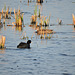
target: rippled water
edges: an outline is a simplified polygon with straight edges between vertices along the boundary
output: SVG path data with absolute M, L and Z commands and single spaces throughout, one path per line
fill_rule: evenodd
M 74 13 L 75 15 L 75 0 L 44 0 L 44 3 L 41 5 L 38 4 L 38 10 L 40 6 L 41 10 L 42 8 L 41 15 L 48 16 L 51 12 L 51 17 L 50 24 L 55 24 L 52 26 L 50 26 L 50 29 L 52 29 L 56 32 L 52 37 L 52 38 L 47 40 L 45 39 L 40 40 L 42 39 L 39 38 L 41 37 L 36 34 L 33 35 L 31 46 L 31 49 L 17 49 L 18 42 L 25 41 L 25 40 L 20 39 L 21 36 L 24 31 L 26 31 L 27 34 L 26 34 L 31 40 L 31 37 L 35 30 L 30 27 L 29 27 L 31 15 L 35 12 L 34 11 L 36 3 L 34 0 L 28 5 L 27 0 L 22 0 L 22 2 L 20 2 L 20 0 L 1 0 L 0 3 L 0 9 L 1 11 L 4 6 L 4 4 L 5 4 L 14 10 L 14 7 L 17 11 L 18 7 L 24 12 L 24 22 L 25 26 L 21 31 L 16 28 L 17 27 L 7 26 L 7 24 L 11 24 L 14 20 L 15 21 L 13 18 L 10 20 L 6 20 L 6 25 L 1 28 L 0 29 L 0 35 L 2 35 L 6 36 L 6 41 L 5 43 L 6 49 L 2 50 L 0 50 L 0 75 L 34 75 L 75 75 L 75 31 L 74 26 L 70 25 L 66 25 L 68 24 L 72 24 L 72 13 Z M 57 18 L 58 18 L 62 19 L 63 23 L 63 25 L 58 25 Z M 13 13 L 12 15 L 14 16 Z

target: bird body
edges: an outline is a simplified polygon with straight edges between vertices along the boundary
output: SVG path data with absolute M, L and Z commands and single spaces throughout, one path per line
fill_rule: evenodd
M 23 42 L 21 42 L 18 46 L 17 44 L 17 48 L 30 48 L 30 46 L 31 40 L 28 40 L 27 43 Z

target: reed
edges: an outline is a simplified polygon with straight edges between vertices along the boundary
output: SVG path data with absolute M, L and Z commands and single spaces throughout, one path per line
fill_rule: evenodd
M 42 33 L 42 25 L 41 28 L 41 34 L 40 38 L 42 39 L 43 38 Z
M 3 13 L 3 8 L 2 10 L 2 15 Z
M 46 25 L 46 15 L 44 18 L 44 25 Z
M 2 11 L 2 18 L 4 18 L 3 8 Z
M 50 39 L 51 38 L 50 33 L 48 39 Z
M 5 17 L 3 23 L 4 25 L 5 23 Z
M 14 15 L 15 13 L 15 8 L 14 10 Z
M 50 17 L 51 15 L 50 13 L 48 21 L 48 26 L 50 22 Z
M 0 14 L 0 24 L 1 22 L 1 12 Z
M 23 25 L 22 24 L 22 21 L 20 15 L 19 17 L 19 26 Z
M 0 48 L 2 48 L 2 36 L 0 34 Z
M 31 37 L 32 40 L 34 33 L 34 32 L 33 33 Z
M 9 8 L 7 8 L 6 13 L 6 17 L 8 20 L 8 16 Z
M 4 48 L 5 44 L 5 38 L 6 40 L 5 36 L 1 36 L 0 34 L 0 48 Z
M 6 11 L 6 4 L 4 4 L 4 11 Z
M 45 24 L 44 23 L 43 19 L 44 18 L 40 19 L 40 24 L 41 26 Z
M 44 19 L 44 26 L 49 26 L 50 19 L 50 15 L 48 20 L 48 18 L 46 19 L 47 16 L 45 16 Z
M 44 38 L 44 30 L 43 32 L 43 40 Z
M 42 33 L 42 25 L 41 27 L 41 35 Z
M 37 16 L 37 5 L 35 6 L 34 15 Z
M 39 13 L 38 17 L 40 18 L 40 7 L 39 9 Z
M 75 26 L 75 19 L 74 14 L 72 14 L 73 23 Z
M 10 10 L 10 14 L 11 16 L 12 7 Z
M 24 25 L 23 18 L 24 13 L 22 14 L 21 15 L 20 8 L 16 14 L 15 10 L 14 8 L 15 21 L 15 25 L 18 26 L 22 26 L 23 23 Z
M 45 39 L 48 39 L 47 33 L 47 29 L 46 32 Z
M 6 40 L 5 36 L 2 36 L 2 48 L 4 48 L 5 44 L 5 38 Z
M 46 19 L 47 16 L 44 17 L 43 15 L 41 19 L 40 17 L 40 25 L 45 26 L 49 26 L 50 19 L 50 15 L 49 18 Z
M 32 15 L 31 20 L 31 24 L 36 24 L 36 16 L 34 15 Z

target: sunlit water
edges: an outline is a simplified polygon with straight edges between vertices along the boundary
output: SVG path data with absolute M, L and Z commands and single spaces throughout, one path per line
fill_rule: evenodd
M 43 39 L 41 40 L 39 35 L 35 34 L 33 36 L 31 45 L 31 49 L 17 49 L 17 45 L 22 41 L 28 41 L 19 38 L 21 37 L 23 32 L 26 31 L 26 35 L 31 39 L 32 34 L 36 31 L 30 27 L 29 27 L 31 16 L 32 15 L 33 15 L 36 3 L 35 0 L 28 4 L 27 1 L 28 0 L 22 0 L 22 2 L 19 1 L 21 0 L 1 0 L 0 3 L 0 12 L 4 6 L 5 3 L 7 5 L 5 6 L 12 8 L 12 12 L 14 9 L 14 7 L 17 11 L 18 7 L 20 7 L 21 11 L 24 12 L 24 21 L 25 27 L 24 27 L 21 32 L 18 28 L 11 26 L 7 26 L 7 24 L 10 24 L 15 21 L 13 18 L 10 20 L 6 20 L 6 24 L 1 28 L 0 29 L 0 35 L 2 35 L 6 36 L 6 40 L 5 45 L 6 49 L 2 50 L 0 50 L 0 75 L 75 75 L 75 31 L 74 26 L 70 25 L 66 25 L 68 24 L 72 24 L 72 13 L 75 14 L 75 0 L 44 0 L 44 3 L 41 5 L 38 4 L 38 9 L 41 8 L 41 15 L 45 16 L 49 16 L 50 13 L 51 15 L 50 24 L 55 24 L 52 26 L 50 26 L 50 29 L 52 29 L 56 32 L 52 37 L 51 39 Z M 57 18 L 62 19 L 63 23 L 63 25 L 58 25 Z M 13 15 L 14 17 L 14 14 L 12 14 Z

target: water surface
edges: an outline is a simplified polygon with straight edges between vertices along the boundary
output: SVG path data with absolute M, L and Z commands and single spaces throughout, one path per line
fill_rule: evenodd
M 28 5 L 27 0 L 22 0 L 22 2 L 20 2 L 20 0 L 1 0 L 0 3 L 0 12 L 4 6 L 5 3 L 7 5 L 5 6 L 12 8 L 12 13 L 15 7 L 16 11 L 20 6 L 21 11 L 24 12 L 24 23 L 25 27 L 20 30 L 18 28 L 10 26 L 7 26 L 7 24 L 11 24 L 14 20 L 12 16 L 12 19 L 10 20 L 6 20 L 6 24 L 1 28 L 0 29 L 0 35 L 2 35 L 6 36 L 6 41 L 5 43 L 6 49 L 2 50 L 0 50 L 0 74 L 3 75 L 7 74 L 8 75 L 75 75 L 75 30 L 74 26 L 70 25 L 66 25 L 68 24 L 72 24 L 72 13 L 75 14 L 75 5 L 74 0 L 44 0 L 44 3 L 41 5 L 40 6 L 38 3 L 37 8 L 38 11 L 39 7 L 43 10 L 41 10 L 41 15 L 48 16 L 51 14 L 50 24 L 54 24 L 55 25 L 48 27 L 56 32 L 52 37 L 51 39 L 43 39 L 41 40 L 39 35 L 35 34 L 33 36 L 31 45 L 31 49 L 17 49 L 17 45 L 22 41 L 26 41 L 28 40 L 24 40 L 20 39 L 21 36 L 24 31 L 26 31 L 26 35 L 31 39 L 32 34 L 36 31 L 30 27 L 29 27 L 31 15 L 33 16 L 36 3 L 35 1 L 30 2 Z M 57 18 L 62 19 L 63 23 L 63 25 L 58 25 Z M 12 14 L 13 15 L 14 17 L 14 14 Z

